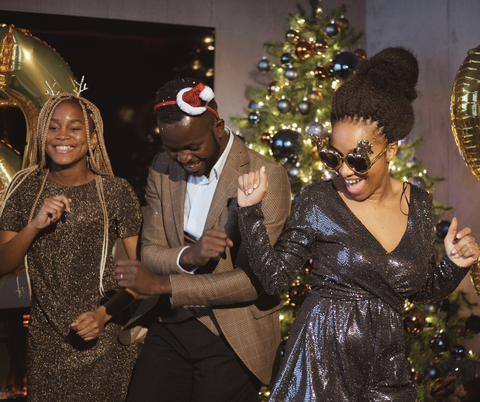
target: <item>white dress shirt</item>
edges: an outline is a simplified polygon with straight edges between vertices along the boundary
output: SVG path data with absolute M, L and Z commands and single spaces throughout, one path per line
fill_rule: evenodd
M 233 143 L 233 134 L 228 128 L 224 131 L 229 135 L 229 139 L 226 148 L 210 172 L 209 177 L 204 176 L 198 176 L 188 175 L 187 190 L 184 209 L 184 231 L 191 237 L 196 240 L 200 238 L 204 231 L 205 224 L 211 204 L 220 176 Z M 177 266 L 183 271 L 192 274 L 195 270 L 186 271 L 179 264 L 181 253 L 189 246 L 185 246 L 180 252 L 177 259 Z

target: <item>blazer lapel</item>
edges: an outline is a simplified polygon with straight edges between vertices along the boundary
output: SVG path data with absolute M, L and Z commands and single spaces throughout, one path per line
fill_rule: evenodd
M 165 181 L 169 184 L 170 198 L 170 202 L 172 210 L 174 227 L 170 228 L 166 228 L 167 236 L 170 234 L 175 235 L 179 245 L 184 245 L 184 210 L 188 175 L 186 171 L 171 159 L 170 164 L 170 169 L 169 180 Z
M 233 135 L 234 137 L 232 146 L 228 155 L 215 192 L 205 225 L 205 229 L 211 229 L 219 219 L 218 226 L 219 230 L 225 229 L 228 217 L 227 213 L 221 214 L 227 210 L 230 200 L 236 197 L 237 190 L 238 176 L 248 169 L 249 159 L 246 148 L 242 141 L 229 130 L 229 135 Z

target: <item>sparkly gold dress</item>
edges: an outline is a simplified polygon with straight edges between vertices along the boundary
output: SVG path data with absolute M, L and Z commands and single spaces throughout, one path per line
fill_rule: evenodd
M 125 399 L 131 373 L 136 357 L 136 346 L 122 346 L 117 339 L 121 328 L 120 317 L 113 317 L 97 340 L 86 342 L 70 330 L 70 324 L 82 313 L 96 309 L 103 301 L 99 291 L 99 271 L 104 233 L 103 213 L 94 180 L 84 185 L 73 187 L 65 187 L 48 180 L 36 208 L 36 214 L 45 198 L 63 194 L 72 199 L 71 212 L 65 212 L 59 221 L 43 230 L 37 237 L 28 252 L 28 270 L 31 280 L 32 298 L 28 337 L 27 388 L 29 401 L 73 401 L 90 402 L 121 401 Z M 108 245 L 108 255 L 103 280 L 104 288 L 109 296 L 116 290 L 112 249 L 117 238 L 126 238 L 140 234 L 141 212 L 137 198 L 129 184 L 123 179 L 107 176 L 102 178 L 109 220 Z M 26 226 L 32 205 L 40 188 L 42 178 L 33 172 L 8 201 L 0 222 L 0 230 L 19 232 Z
M 311 273 L 311 289 L 294 322 L 287 344 L 283 363 L 271 394 L 270 402 L 333 402 L 376 401 L 415 402 L 415 387 L 409 382 L 406 363 L 402 321 L 404 300 L 421 301 L 443 298 L 454 290 L 469 270 L 455 265 L 445 256 L 437 267 L 434 257 L 434 222 L 432 201 L 428 193 L 412 185 L 407 229 L 401 241 L 389 254 L 351 211 L 334 188 L 332 181 L 309 185 L 295 204 L 286 227 L 272 249 L 262 224 L 263 218 L 260 204 L 240 209 L 239 220 L 242 238 L 245 242 L 250 263 L 267 293 L 272 294 L 280 291 L 289 284 L 308 258 L 314 257 L 314 266 Z

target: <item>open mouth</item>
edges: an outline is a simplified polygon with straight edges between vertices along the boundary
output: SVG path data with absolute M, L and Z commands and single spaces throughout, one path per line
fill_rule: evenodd
M 62 145 L 58 145 L 60 146 L 54 146 L 54 148 L 58 151 L 65 152 L 71 150 L 75 148 L 74 146 Z
M 360 193 L 363 189 L 365 185 L 365 179 L 344 179 L 344 181 L 347 191 L 352 194 L 356 194 Z
M 198 171 L 200 169 L 202 161 L 197 161 L 193 163 L 191 162 L 187 164 L 182 164 L 182 167 L 189 173 L 194 173 Z

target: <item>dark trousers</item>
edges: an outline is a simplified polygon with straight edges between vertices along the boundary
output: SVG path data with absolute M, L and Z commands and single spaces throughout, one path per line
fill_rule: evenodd
M 259 380 L 250 372 L 236 355 L 223 337 L 214 335 L 204 325 L 194 318 L 176 323 L 161 323 L 156 321 L 151 323 L 142 351 L 137 361 L 133 374 L 128 395 L 127 402 L 254 402 L 258 401 L 258 393 L 260 386 Z

